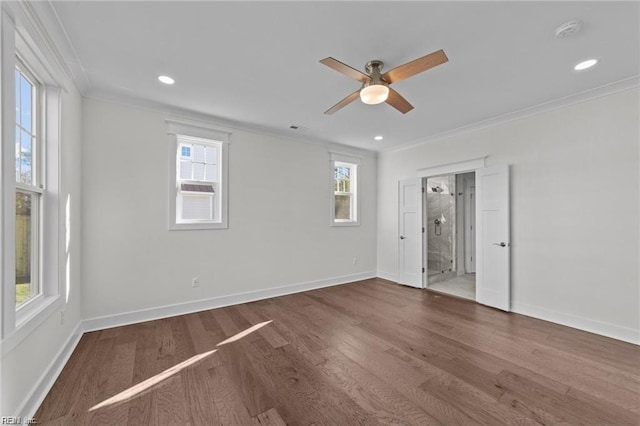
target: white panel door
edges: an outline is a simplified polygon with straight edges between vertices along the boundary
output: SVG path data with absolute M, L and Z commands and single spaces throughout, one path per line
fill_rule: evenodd
M 509 172 L 508 165 L 493 167 L 476 170 L 476 227 L 477 231 L 476 270 L 476 300 L 480 303 L 506 311 L 510 311 L 510 232 L 509 191 Z
M 422 178 L 417 178 L 413 179 L 399 181 L 399 283 L 413 287 L 422 288 L 423 279 L 422 244 Z
M 464 195 L 465 193 L 465 213 L 464 228 L 465 250 L 465 273 L 475 273 L 476 254 L 476 224 L 475 226 L 476 208 L 475 181 L 472 182 L 465 180 Z

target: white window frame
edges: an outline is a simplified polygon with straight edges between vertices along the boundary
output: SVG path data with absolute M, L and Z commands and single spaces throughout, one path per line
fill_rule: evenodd
M 31 184 L 16 181 L 16 194 L 20 192 L 32 196 L 31 209 L 31 263 L 30 267 L 31 281 L 30 285 L 35 288 L 35 294 L 16 308 L 18 318 L 25 312 L 29 311 L 43 297 L 42 274 L 42 261 L 43 257 L 42 246 L 42 225 L 44 213 L 41 207 L 44 193 L 46 189 L 44 179 L 46 164 L 41 160 L 45 149 L 41 129 L 44 124 L 42 115 L 47 112 L 42 108 L 43 100 L 43 85 L 19 56 L 16 60 L 16 68 L 33 86 L 35 93 L 32 100 L 32 122 L 35 129 L 33 133 L 34 139 L 32 143 L 32 169 Z
M 360 224 L 359 167 L 361 158 L 346 154 L 335 152 L 330 152 L 330 185 L 331 190 L 330 203 L 330 225 L 335 227 L 348 226 L 359 226 Z M 350 167 L 350 186 L 351 192 L 346 194 L 352 194 L 350 206 L 350 219 L 336 219 L 335 214 L 335 195 L 343 195 L 335 190 L 335 170 L 336 166 L 343 166 Z
M 0 258 L 2 262 L 2 353 L 9 351 L 65 303 L 65 289 L 60 286 L 60 266 L 59 255 L 61 242 L 59 238 L 60 147 L 61 95 L 63 88 L 60 77 L 63 73 L 54 60 L 36 28 L 30 25 L 28 20 L 20 18 L 18 27 L 3 7 L 0 18 L 0 128 L 2 132 L 2 168 L 0 188 L 2 198 L 1 221 Z M 40 199 L 39 245 L 40 257 L 38 269 L 40 280 L 40 294 L 16 309 L 15 250 L 15 221 L 16 213 L 15 196 L 17 188 L 33 190 L 31 184 L 27 189 L 16 183 L 15 160 L 15 73 L 17 57 L 40 84 L 38 127 L 41 141 L 40 158 L 37 173 L 41 173 L 38 184 L 42 185 Z M 23 13 L 19 7 L 11 11 L 17 14 Z
M 168 155 L 169 159 L 168 226 L 168 230 L 228 229 L 228 148 L 230 141 L 230 133 L 223 130 L 211 128 L 204 125 L 174 120 L 167 120 L 168 125 L 169 143 Z M 177 213 L 180 208 L 179 186 L 180 182 L 177 176 L 178 163 L 182 155 L 180 148 L 182 141 L 191 141 L 196 144 L 211 145 L 218 147 L 218 181 L 213 184 L 214 189 L 213 202 L 216 204 L 214 208 L 214 218 L 210 220 L 177 221 Z M 188 181 L 195 184 L 207 184 L 206 182 Z
M 198 224 L 216 222 L 220 221 L 221 200 L 219 187 L 221 170 L 220 165 L 221 160 L 222 142 L 199 138 L 181 135 L 176 135 L 177 140 L 176 165 L 177 172 L 176 175 L 176 224 Z M 193 158 L 195 150 L 193 145 L 199 145 L 205 147 L 216 147 L 217 156 L 216 163 L 217 174 L 216 179 L 211 181 L 195 180 L 193 176 L 195 169 L 191 169 L 192 173 L 190 179 L 179 177 L 180 171 L 180 163 L 186 159 L 193 164 Z M 212 213 L 213 219 L 178 219 L 178 212 L 182 211 L 182 205 L 184 196 L 196 196 L 201 198 L 208 199 Z M 181 189 L 181 184 L 186 184 L 210 186 L 213 191 L 212 193 L 186 190 Z M 190 157 L 185 157 L 182 153 L 182 148 L 186 145 L 191 145 L 190 150 Z M 203 175 L 206 175 L 206 166 L 203 162 Z

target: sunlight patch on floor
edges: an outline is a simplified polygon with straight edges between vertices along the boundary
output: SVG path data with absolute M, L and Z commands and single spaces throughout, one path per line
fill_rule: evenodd
M 150 388 L 188 367 L 200 361 L 204 358 L 211 355 L 217 351 L 215 348 L 214 350 L 202 353 L 194 356 L 158 374 L 125 390 L 114 396 L 92 407 L 89 411 L 91 411 L 115 404 L 127 401 L 131 399 Z
M 89 411 L 93 411 L 107 406 L 125 402 L 135 397 L 184 369 L 195 364 L 218 351 L 218 349 L 214 349 L 194 356 L 154 376 L 137 384 L 98 404 L 90 408 Z M 238 333 L 219 343 L 215 346 L 220 346 L 237 341 L 256 331 L 272 322 L 272 319 L 255 325 L 243 331 Z
M 268 324 L 272 322 L 272 319 L 255 325 L 217 344 L 218 347 L 226 344 L 234 342 L 254 332 Z

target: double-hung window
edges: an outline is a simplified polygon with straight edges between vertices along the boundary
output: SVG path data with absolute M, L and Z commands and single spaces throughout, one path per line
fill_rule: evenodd
M 227 165 L 228 133 L 205 128 L 201 128 L 169 121 L 170 133 L 174 136 L 170 148 L 170 178 L 169 229 L 214 229 L 227 227 L 227 220 L 228 178 Z
M 336 226 L 346 226 L 359 225 L 358 208 L 359 208 L 358 197 L 358 170 L 359 158 L 333 153 L 331 153 L 332 190 L 331 205 L 331 225 Z
M 41 226 L 42 198 L 44 187 L 41 159 L 43 150 L 39 126 L 40 118 L 39 113 L 40 85 L 34 76 L 21 61 L 17 59 L 15 71 L 15 215 L 15 302 L 17 310 L 41 294 L 40 274 L 41 244 Z
M 37 33 L 30 34 L 27 28 L 15 24 L 3 8 L 0 59 L 1 69 L 10 71 L 0 74 L 0 130 L 2 134 L 0 141 L 2 156 L 0 190 L 2 197 L 2 226 L 0 244 L 3 263 L 2 286 L 2 344 L 13 347 L 65 303 L 66 290 L 60 286 L 60 241 L 59 236 L 60 160 L 61 86 L 63 72 Z
M 179 135 L 178 140 L 177 166 L 178 170 L 176 178 L 177 196 L 176 223 L 193 223 L 210 222 L 220 218 L 220 206 L 218 201 L 220 197 L 219 154 L 222 148 L 220 142 L 211 141 Z

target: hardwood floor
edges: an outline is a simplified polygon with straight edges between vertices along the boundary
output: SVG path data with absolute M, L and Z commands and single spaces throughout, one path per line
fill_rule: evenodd
M 516 314 L 509 314 L 460 299 L 373 279 L 335 287 L 85 334 L 35 417 L 41 425 L 238 425 L 475 424 L 496 425 L 545 424 L 638 425 L 640 421 L 640 347 Z

